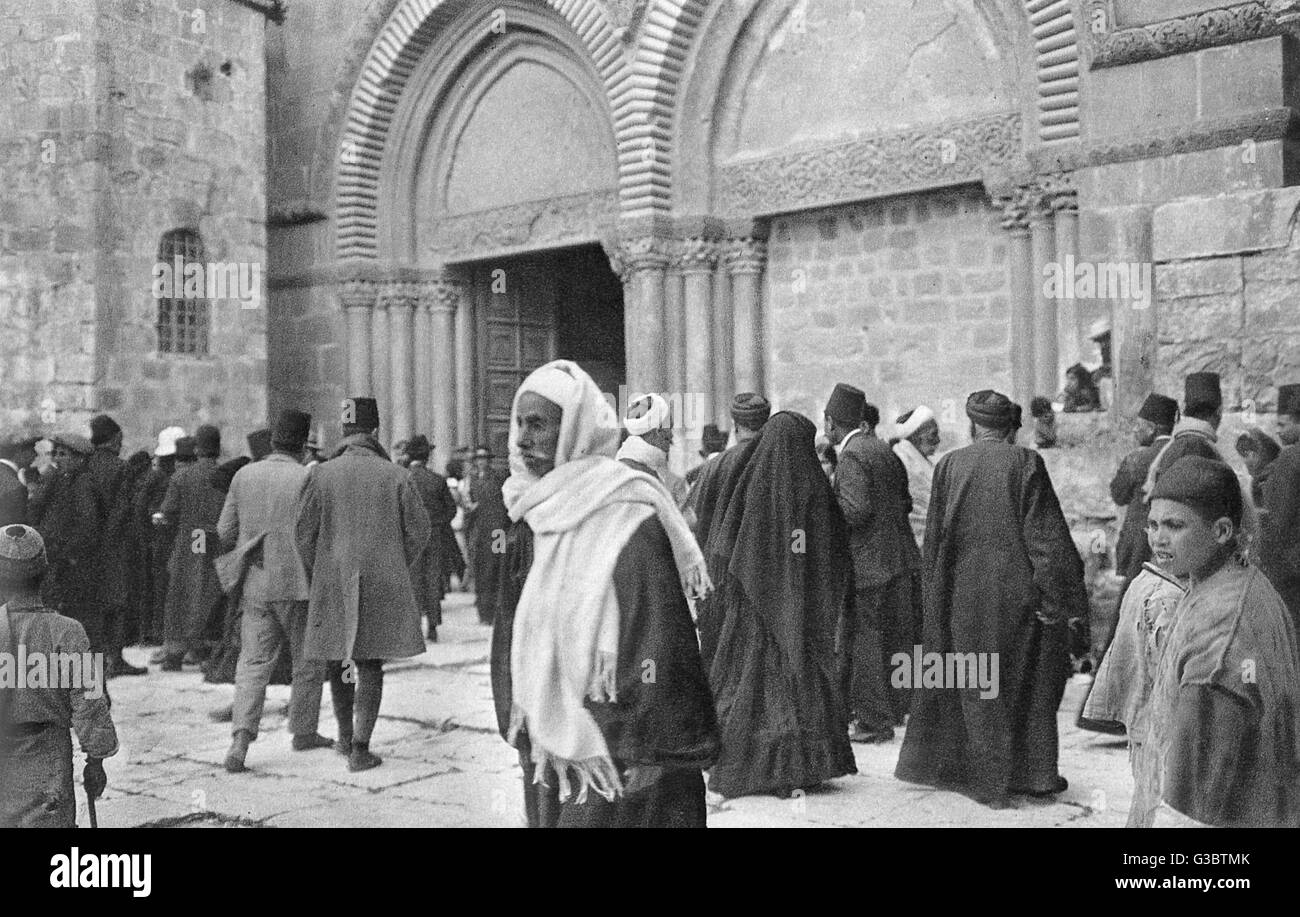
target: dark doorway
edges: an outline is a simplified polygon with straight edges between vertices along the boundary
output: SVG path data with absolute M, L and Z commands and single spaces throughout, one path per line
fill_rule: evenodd
M 616 396 L 625 378 L 622 286 L 599 245 L 587 245 L 544 253 L 493 259 L 466 266 L 469 271 L 477 325 L 477 440 L 486 442 L 502 464 L 507 458 L 511 404 L 517 387 L 533 368 L 560 357 L 578 362 L 603 390 Z

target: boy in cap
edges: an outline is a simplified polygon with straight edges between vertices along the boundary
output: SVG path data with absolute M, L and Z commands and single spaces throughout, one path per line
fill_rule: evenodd
M 232 715 L 232 745 L 225 759 L 226 771 L 242 773 L 250 743 L 258 737 L 266 690 L 283 644 L 289 644 L 292 662 L 292 684 L 289 708 L 289 727 L 295 752 L 333 745 L 317 731 L 325 665 L 305 657 L 308 591 L 306 574 L 297 552 L 293 527 L 298 502 L 309 472 L 301 463 L 311 416 L 288 408 L 280 413 L 269 441 L 273 451 L 260 461 L 249 463 L 234 474 L 217 527 L 224 548 L 234 553 L 222 558 L 222 568 L 228 568 L 230 601 L 240 603 L 240 649 L 235 676 L 236 689 Z
M 1283 447 L 1275 461 L 1270 465 L 1264 489 L 1264 517 L 1257 549 L 1259 565 L 1286 604 L 1295 625 L 1300 629 L 1300 444 L 1300 384 L 1280 385 L 1278 393 L 1277 431 Z
M 18 686 L 12 666 L 0 666 L 0 827 L 76 827 L 71 732 L 75 731 L 87 759 L 83 776 L 87 796 L 98 799 L 108 784 L 101 760 L 118 752 L 118 742 L 104 691 L 102 657 L 95 664 L 86 632 L 78 622 L 47 609 L 41 601 L 41 582 L 49 567 L 43 541 L 37 531 L 23 524 L 0 527 L 0 653 L 16 661 L 21 646 L 26 659 L 67 660 L 67 672 L 73 672 L 72 659 L 78 662 L 79 685 Z
M 1282 600 L 1263 574 L 1240 558 L 1238 539 L 1242 517 L 1242 498 L 1236 474 L 1222 462 L 1190 455 L 1163 472 L 1152 493 L 1148 529 L 1155 561 L 1174 577 L 1189 577 L 1189 591 L 1179 604 L 1155 676 L 1150 709 L 1150 739 L 1163 804 L 1155 816 L 1155 826 L 1197 823 L 1225 827 L 1300 827 L 1300 734 L 1295 713 L 1300 709 L 1300 674 L 1295 630 Z
M 841 623 L 840 648 L 841 676 L 853 719 L 850 736 L 853 741 L 871 743 L 890 741 L 908 710 L 911 696 L 905 688 L 891 687 L 887 665 L 895 652 L 910 652 L 918 631 L 913 598 L 914 574 L 920 569 L 920 556 L 908 519 L 912 506 L 905 466 L 889 445 L 874 434 L 880 415 L 861 390 L 841 382 L 833 390 L 824 412 L 826 437 L 837 450 L 838 463 L 833 489 L 847 523 L 854 573 L 854 597 Z
M 418 656 L 426 650 L 412 580 L 413 567 L 428 545 L 431 534 L 430 521 L 408 472 L 391 461 L 377 437 L 379 414 L 375 399 L 356 396 L 343 402 L 341 452 L 309 472 L 296 511 L 296 541 L 308 580 L 309 600 L 304 658 L 329 661 L 332 700 L 339 729 L 339 750 L 347 754 L 349 771 L 360 771 L 379 766 L 382 760 L 369 749 L 382 698 L 384 659 Z

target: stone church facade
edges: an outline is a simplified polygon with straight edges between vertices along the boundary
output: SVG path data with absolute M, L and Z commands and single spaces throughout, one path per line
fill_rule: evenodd
M 367 393 L 379 398 L 388 443 L 417 431 L 432 433 L 442 460 L 455 445 L 488 442 L 503 452 L 511 393 L 526 371 L 555 355 L 579 359 L 606 388 L 678 392 L 692 426 L 725 417 L 731 394 L 750 388 L 816 418 L 834 381 L 857 382 L 889 417 L 922 401 L 937 409 L 950 444 L 962 438 L 964 395 L 991 386 L 1027 400 L 1060 391 L 1064 367 L 1102 358 L 1092 336 L 1108 331 L 1118 419 L 1154 388 L 1177 395 L 1185 371 L 1220 370 L 1230 408 L 1267 413 L 1278 383 L 1300 378 L 1295 108 L 1295 3 L 1290 0 L 710 0 L 317 0 L 287 5 L 215 0 L 158 2 L 148 25 L 128 19 L 125 3 L 83 4 L 102 35 L 63 59 L 106 74 L 98 46 L 157 45 L 151 65 L 120 55 L 128 80 L 86 79 L 108 103 L 85 108 L 109 151 L 84 150 L 87 196 L 60 222 L 13 202 L 65 199 L 35 168 L 0 198 L 0 297 L 4 322 L 25 321 L 23 344 L 6 334 L 3 406 L 14 417 L 51 385 L 75 385 L 78 395 L 58 411 L 118 410 L 142 435 L 196 405 L 240 431 L 290 404 L 332 419 L 342 396 Z M 265 259 L 264 308 L 211 310 L 211 356 L 159 354 L 158 305 L 134 281 L 156 256 L 167 231 L 191 229 L 233 261 Z M 83 117 L 53 82 L 32 77 L 43 110 L 0 99 L 4 119 Z M 1052 296 L 1044 281 L 1052 265 L 1084 266 L 1110 281 Z M 190 69 L 209 58 L 208 71 L 231 85 L 225 101 L 183 96 Z M 55 40 L 74 28 L 75 10 L 32 41 L 47 42 L 23 67 L 55 66 Z M 199 40 L 179 34 L 195 8 L 224 24 Z M 1149 296 L 1118 282 L 1120 268 L 1151 271 Z M 0 21 L 7 48 L 19 27 L 17 12 Z M 28 166 L 42 136 L 33 130 L 22 153 Z

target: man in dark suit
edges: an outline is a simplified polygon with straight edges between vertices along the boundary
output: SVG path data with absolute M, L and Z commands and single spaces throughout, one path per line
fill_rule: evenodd
M 848 525 L 855 583 L 852 605 L 842 620 L 839 647 L 841 673 L 853 719 L 850 736 L 855 741 L 871 743 L 889 741 L 908 710 L 910 696 L 906 689 L 889 687 L 889 661 L 896 652 L 910 653 L 918 638 L 913 589 L 913 573 L 920 568 L 920 556 L 907 519 L 911 506 L 906 470 L 889 445 L 874 434 L 880 414 L 860 389 L 841 383 L 836 386 L 825 409 L 825 433 L 839 455 L 833 491 Z
M 1140 447 L 1125 456 L 1110 484 L 1110 493 L 1115 504 L 1127 507 L 1125 518 L 1117 540 L 1117 572 L 1124 577 L 1125 585 L 1139 573 L 1150 554 L 1146 531 L 1148 508 L 1144 491 L 1144 486 L 1152 464 L 1172 438 L 1172 432 L 1179 415 L 1176 400 L 1153 392 L 1147 398 L 1138 413 L 1133 432 Z
M 0 440 L 0 527 L 17 524 L 27 524 L 28 512 L 28 491 L 22 472 L 36 460 L 35 444 L 38 437 L 10 435 Z

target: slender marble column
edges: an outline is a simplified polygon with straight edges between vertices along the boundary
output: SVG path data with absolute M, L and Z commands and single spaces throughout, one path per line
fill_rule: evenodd
M 731 307 L 731 291 L 730 276 L 722 264 L 718 262 L 713 272 L 712 295 L 712 367 L 714 402 L 714 422 L 723 430 L 731 428 L 730 405 L 735 392 L 734 384 L 733 333 L 734 317 Z
M 1058 328 L 1057 297 L 1048 295 L 1044 267 L 1055 260 L 1057 255 L 1053 213 L 1041 198 L 1031 212 L 1030 221 L 1034 294 L 1033 300 L 1034 358 L 1035 373 L 1033 394 L 1051 398 L 1063 386 L 1063 380 L 1058 380 Z
M 717 244 L 711 240 L 695 237 L 683 241 L 679 254 L 684 286 L 684 312 L 685 358 L 683 397 L 685 433 L 690 448 L 689 455 L 694 456 L 698 450 L 703 426 L 714 420 L 713 356 L 715 349 L 713 337 L 713 273 L 717 258 Z
M 733 315 L 734 391 L 753 391 L 763 393 L 763 346 L 761 303 L 761 280 L 766 258 L 766 244 L 763 240 L 751 238 L 732 239 L 726 252 L 725 265 L 731 279 L 731 302 Z
M 432 285 L 432 299 L 431 303 L 433 340 L 434 406 L 433 431 L 438 469 L 442 470 L 456 447 L 456 428 L 455 315 L 461 294 L 461 286 L 453 275 L 446 273 Z
M 428 435 L 432 429 L 434 411 L 433 404 L 433 352 L 432 323 L 430 305 L 422 290 L 417 286 L 417 295 L 414 302 L 414 365 L 415 387 L 415 432 Z
M 627 383 L 629 394 L 646 391 L 663 391 L 666 382 L 664 336 L 664 287 L 668 255 L 665 240 L 648 236 L 622 242 L 611 251 L 607 249 L 614 270 L 624 280 L 625 298 L 624 318 Z
M 347 373 L 347 396 L 368 396 L 371 392 L 371 314 L 378 291 L 377 285 L 371 281 L 356 280 L 341 282 L 338 293 L 345 313 L 347 333 L 348 366 Z
M 371 381 L 372 395 L 377 401 L 381 426 L 380 438 L 386 447 L 394 443 L 391 392 L 391 374 L 389 317 L 386 300 L 382 296 L 377 299 L 372 313 L 371 340 Z
M 1057 261 L 1062 267 L 1062 272 L 1073 272 L 1078 258 L 1078 212 L 1076 195 L 1072 192 L 1057 194 L 1053 200 Z M 1071 295 L 1058 300 L 1058 366 L 1063 376 L 1064 369 L 1081 361 L 1083 357 L 1082 346 L 1085 332 L 1082 323 L 1079 300 Z
M 1037 288 L 1033 271 L 1033 253 L 1028 214 L 1032 201 L 1032 190 L 1021 186 L 1010 195 L 998 198 L 1003 211 L 1002 226 L 1009 232 L 1010 240 L 1009 246 L 1011 318 L 1009 355 L 1011 368 L 1012 398 L 1026 409 L 1031 398 L 1036 377 L 1034 354 L 1034 335 L 1033 310 Z
M 386 302 L 389 319 L 390 400 L 391 422 L 391 441 L 408 440 L 415 432 L 415 392 L 413 368 L 412 311 L 419 292 L 411 283 L 395 283 L 387 286 L 380 298 Z
M 686 321 L 684 313 L 683 275 L 680 260 L 680 246 L 674 245 L 665 274 L 664 289 L 664 343 L 666 376 L 664 390 L 672 395 L 684 391 L 686 368 Z

